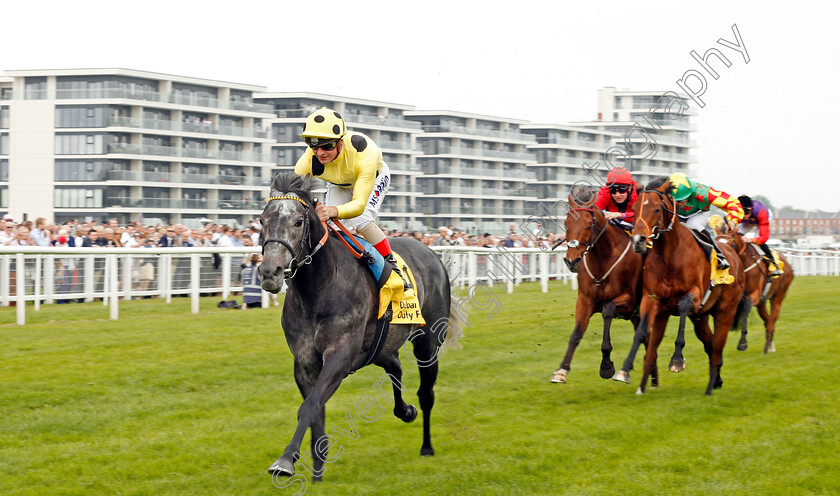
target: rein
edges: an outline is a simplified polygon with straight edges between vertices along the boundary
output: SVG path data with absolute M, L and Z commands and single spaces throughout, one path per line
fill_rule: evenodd
M 641 202 L 638 219 L 644 226 L 647 234 L 646 238 L 654 240 L 658 238 L 661 232 L 668 232 L 672 230 L 676 219 L 676 200 L 671 197 L 673 204 L 673 211 L 668 209 L 666 206 L 666 200 L 669 196 L 655 189 L 644 189 L 639 193 L 656 193 L 660 197 L 663 210 L 667 213 L 673 215 L 667 228 L 662 228 L 661 226 L 663 219 L 662 215 L 659 216 L 657 224 L 652 229 L 648 224 L 643 217 L 643 211 L 645 202 Z
M 280 238 L 269 238 L 262 241 L 262 254 L 265 255 L 265 245 L 273 242 L 281 244 L 289 250 L 293 257 L 289 267 L 284 269 L 284 279 L 291 279 L 296 275 L 297 271 L 301 266 L 311 264 L 312 258 L 324 245 L 328 239 L 329 233 L 326 222 L 320 222 L 324 227 L 324 235 L 313 250 L 309 230 L 309 222 L 308 222 L 310 206 L 303 200 L 296 196 L 278 196 L 268 198 L 267 203 L 277 200 L 293 200 L 297 201 L 303 205 L 305 209 L 304 214 L 305 219 L 303 227 L 303 233 L 299 244 L 301 250 L 297 250 L 288 242 Z M 304 253 L 309 253 L 299 259 L 299 252 Z M 304 248 L 304 242 L 306 242 L 306 246 Z
M 592 273 L 588 265 L 586 256 L 591 248 L 593 248 L 602 235 L 606 232 L 609 227 L 609 222 L 606 220 L 604 226 L 597 235 L 594 240 L 588 243 L 584 243 L 585 249 L 581 255 L 584 267 L 587 273 L 598 288 L 626 255 L 633 241 L 628 241 L 627 245 L 622 253 L 619 257 L 600 279 L 595 277 Z M 577 211 L 589 211 L 592 215 L 592 223 L 590 229 L 594 232 L 597 226 L 593 210 L 589 208 L 582 208 L 578 207 L 570 210 Z M 581 243 L 577 240 L 572 240 L 567 242 L 567 246 L 573 248 L 578 247 Z

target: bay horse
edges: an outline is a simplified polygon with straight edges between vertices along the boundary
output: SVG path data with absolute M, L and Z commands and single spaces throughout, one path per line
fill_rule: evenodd
M 430 418 L 434 400 L 434 385 L 438 374 L 437 354 L 449 331 L 451 300 L 449 281 L 446 270 L 437 255 L 422 243 L 410 238 L 391 239 L 391 244 L 411 268 L 415 276 L 415 289 L 426 325 L 392 324 L 380 352 L 371 358 L 367 355 L 374 342 L 377 321 L 379 290 L 366 264 L 361 263 L 335 238 L 326 236 L 327 225 L 318 220 L 311 194 L 311 180 L 285 171 L 274 178 L 270 191 L 271 197 L 261 215 L 263 260 L 259 268 L 263 290 L 279 293 L 285 279 L 288 286 L 281 321 L 286 340 L 294 358 L 294 378 L 304 399 L 297 413 L 297 426 L 293 436 L 283 453 L 268 469 L 272 476 L 294 476 L 294 463 L 301 456 L 299 450 L 306 430 L 311 428 L 312 454 L 314 461 L 313 481 L 320 481 L 329 446 L 335 439 L 325 435 L 325 405 L 345 378 L 371 361 L 390 375 L 394 396 L 393 414 L 407 424 L 417 417 L 417 409 L 403 401 L 401 386 L 402 373 L 399 352 L 407 340 L 412 342 L 420 374 L 419 398 L 424 422 L 421 456 L 434 455 L 430 437 Z
M 774 343 L 775 325 L 781 310 L 781 306 L 794 277 L 793 269 L 784 255 L 779 252 L 779 257 L 784 263 L 781 276 L 773 278 L 770 277 L 761 255 L 753 243 L 747 243 L 738 232 L 725 232 L 718 237 L 724 238 L 738 253 L 745 268 L 745 301 L 742 310 L 736 318 L 733 329 L 738 327 L 739 321 L 741 326 L 741 336 L 737 348 L 740 352 L 747 350 L 747 324 L 750 311 L 752 307 L 756 307 L 765 327 L 765 339 L 764 354 L 776 351 Z M 770 310 L 768 313 L 766 303 L 769 299 L 770 305 Z
M 575 313 L 575 323 L 564 358 L 558 369 L 552 374 L 551 382 L 565 384 L 573 355 L 588 326 L 590 319 L 594 313 L 601 312 L 604 323 L 600 376 L 604 379 L 612 378 L 616 370 L 611 359 L 612 346 L 610 336 L 611 320 L 616 317 L 632 321 L 634 330 L 639 323 L 638 312 L 641 290 L 642 256 L 631 250 L 631 239 L 621 228 L 607 221 L 601 211 L 594 206 L 595 196 L 586 186 L 579 186 L 572 191 L 568 198 L 570 210 L 565 219 L 567 250 L 564 260 L 569 270 L 578 274 L 578 292 Z
M 722 356 L 728 333 L 735 319 L 744 289 L 744 273 L 740 260 L 728 245 L 722 244 L 721 248 L 731 265 L 730 272 L 734 279 L 732 283 L 710 287 L 711 267 L 702 248 L 698 244 L 690 230 L 679 221 L 676 202 L 671 193 L 671 184 L 668 176 L 652 180 L 640 194 L 634 206 L 637 220 L 633 232 L 633 247 L 636 252 L 645 253 L 649 239 L 652 245 L 646 259 L 643 274 L 643 295 L 640 307 L 640 323 L 636 330 L 632 347 L 621 371 L 616 374 L 616 379 L 627 383 L 639 345 L 649 338 L 643 369 L 643 377 L 636 394 L 644 394 L 649 374 L 656 368 L 657 349 L 663 337 L 670 314 L 680 316 L 676 348 L 668 368 L 675 373 L 684 370 L 685 362 L 682 352 L 685 344 L 684 332 L 686 317 L 690 318 L 694 325 L 695 333 L 702 343 L 709 358 L 709 381 L 705 394 L 710 396 L 713 390 L 722 386 L 721 374 Z M 709 327 L 709 315 L 714 318 L 714 334 Z

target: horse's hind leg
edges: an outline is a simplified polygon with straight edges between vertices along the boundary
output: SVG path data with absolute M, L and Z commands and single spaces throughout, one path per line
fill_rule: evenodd
M 381 366 L 390 377 L 393 386 L 394 396 L 394 415 L 406 423 L 411 422 L 417 417 L 417 409 L 412 405 L 406 405 L 402 397 L 402 370 L 397 351 L 394 354 L 382 357 L 375 364 Z
M 740 313 L 736 318 L 736 324 L 738 319 L 741 319 L 741 336 L 737 348 L 740 351 L 746 351 L 748 348 L 747 336 L 748 330 L 748 323 L 749 317 L 752 307 L 752 298 L 747 295 L 743 296 L 742 306 L 739 307 Z
M 675 341 L 675 350 L 669 365 L 669 371 L 677 373 L 685 370 L 685 359 L 683 354 L 683 350 L 685 346 L 685 324 L 687 315 L 693 303 L 693 299 L 691 294 L 686 294 L 679 300 L 678 307 L 680 318 L 677 337 Z
M 785 295 L 786 289 L 780 289 L 770 300 L 770 315 L 766 331 L 766 341 L 764 353 L 772 352 L 776 351 L 774 343 L 775 325 L 780 314 L 782 302 Z
M 436 342 L 431 330 L 424 326 L 424 333 L 413 340 L 415 358 L 416 356 L 420 375 L 420 385 L 417 393 L 423 414 L 423 442 L 421 450 L 421 456 L 434 456 L 434 450 L 431 443 L 430 428 L 431 415 L 435 398 L 433 389 L 437 379 L 439 350 L 437 342 L 443 342 L 442 335 L 440 340 Z
M 770 312 L 768 312 L 766 301 L 761 301 L 757 306 L 758 313 L 764 323 L 766 340 L 765 341 L 764 354 L 769 353 L 773 340 L 774 326 L 771 322 Z

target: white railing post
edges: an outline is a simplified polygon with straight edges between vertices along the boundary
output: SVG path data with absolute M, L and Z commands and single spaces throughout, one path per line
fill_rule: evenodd
M 478 255 L 473 252 L 469 252 L 467 259 L 467 281 L 468 287 L 472 288 L 476 284 L 477 280 L 477 275 Z
M 164 285 L 165 297 L 166 303 L 171 303 L 172 295 L 173 272 L 172 268 L 173 258 L 171 254 L 166 254 L 161 258 L 164 258 L 162 262 L 165 268 L 166 277 L 165 278 Z
M 548 293 L 549 269 L 549 263 L 550 253 L 544 253 L 539 253 L 540 275 L 541 289 L 543 293 Z
M 35 255 L 35 269 L 34 288 L 33 292 L 34 296 L 33 307 L 35 311 L 39 311 L 40 309 L 41 290 L 42 264 L 42 255 Z
M 85 302 L 89 302 L 94 300 L 95 285 L 94 284 L 94 265 L 95 267 L 94 255 L 87 255 L 84 259 L 83 289 Z
M 46 304 L 50 304 L 54 303 L 55 274 L 56 274 L 55 255 L 45 255 L 45 262 L 43 266 L 44 290 L 44 299 Z M 43 258 L 40 255 L 36 258 Z M 39 293 L 36 289 L 36 295 Z M 41 296 L 36 296 L 36 298 L 40 297 Z
M 190 287 L 191 309 L 191 313 L 198 314 L 200 309 L 200 294 L 199 290 L 200 276 L 200 259 L 198 254 L 192 254 L 190 257 Z
M 16 253 L 16 303 L 17 325 L 25 325 L 26 321 L 25 314 L 25 298 L 26 292 L 25 261 L 23 253 Z
M 118 266 L 118 261 L 116 253 L 107 255 L 106 273 L 108 277 L 110 293 L 110 320 L 118 320 L 119 313 L 118 306 L 119 294 L 118 277 L 119 273 Z M 108 300 L 107 295 L 104 299 Z
M 123 299 L 127 301 L 132 299 L 132 279 L 133 259 L 133 255 L 126 255 L 123 257 L 122 270 L 122 287 Z
M 509 276 L 507 282 L 507 293 L 509 294 L 513 293 L 514 287 L 518 279 L 517 276 L 517 265 L 514 258 L 518 255 L 513 255 L 509 257 L 505 257 L 505 261 L 508 268 L 508 272 Z
M 231 257 L 229 253 L 225 253 L 221 255 L 222 261 L 222 300 L 228 300 L 230 293 L 231 264 Z

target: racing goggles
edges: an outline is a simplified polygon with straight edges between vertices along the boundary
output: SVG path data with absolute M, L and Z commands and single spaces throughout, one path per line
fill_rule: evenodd
M 309 137 L 303 139 L 309 147 L 314 150 L 321 149 L 327 151 L 335 149 L 340 139 L 324 140 L 319 140 L 316 138 L 307 138 Z
M 626 193 L 629 189 L 629 185 L 611 185 L 609 189 L 609 190 L 611 194 L 622 193 Z

